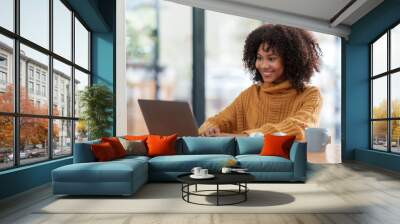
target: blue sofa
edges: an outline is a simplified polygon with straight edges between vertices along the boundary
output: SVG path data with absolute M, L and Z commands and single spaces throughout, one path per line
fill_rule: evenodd
M 274 182 L 278 181 L 293 182 L 304 182 L 306 178 L 306 167 L 307 163 L 306 152 L 306 143 L 294 142 L 290 152 L 290 159 L 273 156 L 262 156 L 258 155 L 263 145 L 263 137 L 183 137 L 178 139 L 176 145 L 177 155 L 152 157 L 142 156 L 128 156 L 121 159 L 105 162 L 96 162 L 89 145 L 100 142 L 94 141 L 75 144 L 74 163 L 56 169 L 52 171 L 53 194 L 84 195 L 132 195 L 142 186 L 149 181 L 155 182 L 166 181 L 175 181 L 178 175 L 189 172 L 194 167 L 199 166 L 208 169 L 212 172 L 217 172 L 231 159 L 235 159 L 242 168 L 247 168 L 249 172 L 255 176 L 257 182 Z

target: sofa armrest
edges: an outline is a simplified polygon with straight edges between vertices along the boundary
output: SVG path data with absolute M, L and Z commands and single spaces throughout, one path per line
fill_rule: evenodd
M 93 141 L 92 141 L 77 143 L 74 144 L 73 163 L 78 163 L 95 162 L 96 160 L 91 150 L 91 145 L 100 143 L 100 141 L 99 140 L 95 140 Z
M 303 142 L 294 142 L 291 148 L 290 153 L 290 159 L 293 163 L 293 177 L 294 181 L 305 181 L 306 179 L 307 165 L 307 143 Z

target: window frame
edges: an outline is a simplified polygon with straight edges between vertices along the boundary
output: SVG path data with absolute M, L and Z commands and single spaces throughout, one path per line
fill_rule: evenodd
M 20 35 L 20 0 L 13 0 L 14 19 L 14 32 L 0 26 L 0 35 L 12 39 L 14 47 L 12 56 L 13 58 L 11 73 L 14 79 L 14 108 L 13 112 L 4 112 L 0 111 L 0 116 L 8 117 L 9 115 L 13 120 L 13 152 L 14 157 L 13 166 L 0 168 L 0 172 L 17 168 L 45 162 L 52 160 L 56 160 L 68 157 L 73 156 L 75 139 L 75 124 L 80 118 L 75 116 L 75 111 L 73 106 L 70 115 L 62 116 L 53 115 L 53 59 L 72 67 L 70 84 L 72 95 L 71 104 L 74 105 L 75 101 L 75 89 L 73 84 L 75 81 L 75 69 L 87 74 L 89 78 L 88 86 L 92 85 L 91 56 L 91 43 L 92 31 L 79 15 L 72 8 L 65 0 L 59 0 L 71 13 L 70 23 L 72 28 L 71 33 L 71 59 L 67 59 L 53 51 L 53 33 L 55 29 L 53 27 L 54 22 L 53 11 L 53 0 L 48 0 L 49 4 L 49 45 L 48 49 L 27 39 Z M 47 82 L 45 85 L 45 94 L 48 98 L 48 111 L 46 115 L 21 113 L 20 108 L 20 67 L 21 63 L 20 48 L 21 44 L 48 56 L 49 61 L 48 66 Z M 20 157 L 20 118 L 43 118 L 47 119 L 48 125 L 47 145 L 48 155 L 41 160 L 36 162 L 21 164 Z M 67 155 L 57 156 L 53 155 L 54 150 L 53 143 L 53 123 L 58 120 L 71 121 L 71 153 Z M 79 21 L 88 32 L 88 57 L 89 64 L 87 70 L 75 63 L 75 18 Z M 36 79 L 37 68 L 33 68 L 33 79 L 31 79 L 30 72 L 31 65 L 27 62 L 26 82 L 32 81 L 35 84 L 40 82 L 40 93 L 38 96 L 42 97 L 42 71 L 39 72 L 39 80 Z M 33 91 L 36 92 L 35 86 Z
M 400 72 L 400 67 L 391 69 L 391 50 L 392 52 L 391 43 L 391 30 L 397 26 L 400 26 L 400 21 L 397 21 L 380 34 L 368 44 L 369 60 L 369 117 L 369 149 L 375 151 L 384 152 L 398 155 L 400 152 L 392 152 L 392 121 L 400 121 L 400 117 L 392 117 L 392 105 L 391 93 L 392 87 L 391 82 L 392 76 L 399 72 Z M 385 118 L 373 118 L 373 81 L 382 77 L 386 77 L 387 95 L 387 103 L 386 108 L 387 112 Z M 373 70 L 373 44 L 377 42 L 382 36 L 387 35 L 387 58 L 386 71 L 382 73 L 376 74 L 374 77 Z M 386 121 L 387 130 L 386 133 L 387 136 L 386 141 L 386 151 L 374 148 L 374 143 L 373 122 L 377 121 Z

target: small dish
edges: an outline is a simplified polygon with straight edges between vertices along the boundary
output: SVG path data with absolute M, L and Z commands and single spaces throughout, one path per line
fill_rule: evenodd
M 203 175 L 196 175 L 192 174 L 191 176 L 190 174 L 190 178 L 197 179 L 210 179 L 215 177 L 215 176 L 211 174 Z

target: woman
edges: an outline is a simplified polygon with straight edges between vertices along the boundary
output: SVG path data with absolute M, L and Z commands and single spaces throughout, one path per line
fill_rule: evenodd
M 199 129 L 199 134 L 206 136 L 222 136 L 229 135 L 242 136 L 257 134 L 266 134 L 278 132 L 283 132 L 289 135 L 295 135 L 298 141 L 304 140 L 305 135 L 304 131 L 306 127 L 314 127 L 318 125 L 322 99 L 319 89 L 308 84 L 315 70 L 319 72 L 320 58 L 320 49 L 318 44 L 310 33 L 304 30 L 280 25 L 269 25 L 260 26 L 249 34 L 245 42 L 243 57 L 244 64 L 253 76 L 254 84 L 245 90 L 228 106 L 221 112 L 207 120 Z

